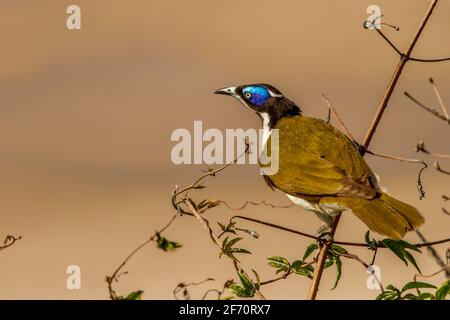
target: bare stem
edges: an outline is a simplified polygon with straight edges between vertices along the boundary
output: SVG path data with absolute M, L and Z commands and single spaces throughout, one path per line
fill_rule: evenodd
M 433 78 L 430 78 L 429 80 L 431 84 L 435 94 L 440 106 L 443 113 L 446 119 L 449 120 L 449 115 L 446 107 L 441 96 L 437 87 L 434 82 Z

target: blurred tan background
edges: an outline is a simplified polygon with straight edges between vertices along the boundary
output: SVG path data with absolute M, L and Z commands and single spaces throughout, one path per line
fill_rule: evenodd
M 174 166 L 170 159 L 170 133 L 177 128 L 192 128 L 194 120 L 203 120 L 204 128 L 254 128 L 260 125 L 258 118 L 234 101 L 211 94 L 218 87 L 255 82 L 271 83 L 300 105 L 306 114 L 324 118 L 327 112 L 320 93 L 328 95 L 356 137 L 362 138 L 399 58 L 375 32 L 362 29 L 368 4 L 381 6 L 384 21 L 401 27 L 398 32 L 386 27 L 382 29 L 402 48 L 406 46 L 428 4 L 426 0 L 378 1 L 270 1 L 266 0 L 202 1 L 198 0 L 72 1 L 2 0 L 0 4 L 0 151 L 0 179 L 1 237 L 11 234 L 24 236 L 15 246 L 0 252 L 0 299 L 104 299 L 108 297 L 104 279 L 132 249 L 165 223 L 173 213 L 169 199 L 174 186 L 191 183 L 205 166 Z M 217 282 L 192 290 L 193 297 L 201 297 L 203 290 L 212 287 L 220 288 L 225 280 L 235 277 L 228 259 L 217 259 L 218 253 L 201 226 L 190 217 L 182 217 L 164 234 L 170 239 L 183 243 L 183 248 L 173 253 L 164 253 L 151 245 L 139 253 L 126 268 L 131 273 L 123 276 L 117 286 L 119 295 L 141 288 L 146 299 L 171 298 L 172 290 L 179 282 L 196 282 L 212 276 Z M 450 153 L 448 126 L 415 106 L 401 94 L 405 89 L 432 106 L 437 104 L 427 78 L 432 75 L 449 105 L 450 62 L 431 64 L 408 64 L 372 143 L 374 151 L 415 158 L 414 145 L 421 138 L 432 151 Z M 449 178 L 429 168 L 422 179 L 428 195 L 419 201 L 415 184 L 418 166 L 367 157 L 369 162 L 391 194 L 417 206 L 428 219 L 422 232 L 432 241 L 448 236 L 449 218 L 442 213 L 442 194 L 449 193 Z M 285 196 L 266 187 L 255 166 L 237 166 L 211 181 L 204 195 L 229 201 L 237 206 L 246 200 L 266 200 L 287 205 Z M 258 270 L 264 280 L 274 277 L 274 270 L 266 265 L 265 257 L 279 254 L 293 260 L 300 257 L 309 240 L 259 226 L 241 223 L 261 233 L 260 239 L 246 239 L 242 243 L 255 254 L 241 258 L 244 265 Z M 354 261 L 345 260 L 341 284 L 330 292 L 336 272 L 331 269 L 325 273 L 319 294 L 322 299 L 373 299 L 379 292 L 367 289 L 365 269 Z M 415 56 L 431 58 L 449 56 L 450 0 L 439 3 L 414 52 Z M 313 233 L 320 224 L 316 217 L 298 208 L 276 210 L 259 207 L 246 209 L 243 213 Z M 383 283 L 401 285 L 412 278 L 415 271 L 384 250 L 376 262 L 381 267 Z M 294 278 L 268 286 L 263 291 L 268 298 L 304 299 L 309 286 L 308 278 Z M 339 240 L 362 241 L 366 227 L 350 213 L 345 213 L 336 235 Z M 78 3 L 82 13 L 82 31 L 66 30 L 66 6 Z M 80 265 L 82 273 L 82 290 L 66 290 L 66 267 L 73 264 Z M 438 267 L 425 251 L 417 260 L 426 274 L 436 271 Z M 210 218 L 225 222 L 232 212 L 220 207 L 209 213 Z M 359 249 L 353 251 L 368 260 L 371 252 Z M 407 240 L 417 242 L 416 234 L 409 234 Z M 441 254 L 445 252 L 446 244 L 436 247 Z M 443 282 L 444 276 L 433 278 L 434 283 Z

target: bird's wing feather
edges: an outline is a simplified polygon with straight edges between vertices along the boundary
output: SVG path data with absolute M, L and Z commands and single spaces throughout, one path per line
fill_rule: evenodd
M 377 190 L 371 186 L 369 177 L 374 175 L 349 139 L 339 131 L 320 120 L 301 116 L 282 118 L 274 129 L 279 129 L 279 168 L 277 173 L 268 177 L 273 185 L 287 193 L 292 194 L 315 195 L 332 195 L 365 198 L 373 198 Z M 271 138 L 267 145 L 270 149 Z

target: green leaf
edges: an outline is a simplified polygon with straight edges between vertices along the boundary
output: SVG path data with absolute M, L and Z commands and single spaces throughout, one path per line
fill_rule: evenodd
M 256 282 L 255 284 L 254 284 L 257 289 L 259 289 L 260 285 L 260 277 L 258 273 L 257 274 L 256 270 L 252 269 L 251 270 L 255 276 Z
M 414 258 L 411 253 L 406 250 L 409 249 L 414 251 L 421 252 L 416 246 L 402 240 L 397 241 L 390 239 L 385 239 L 381 241 L 381 242 L 402 260 L 405 264 L 406 265 L 408 265 L 408 261 L 412 263 L 417 270 L 418 270 L 420 274 L 421 272 Z
M 436 290 L 435 296 L 437 300 L 445 300 L 448 294 L 449 296 L 450 292 L 450 280 L 448 280 L 442 284 L 437 291 Z
M 290 266 L 290 264 L 288 260 L 286 258 L 278 256 L 271 256 L 267 258 L 269 261 L 283 265 L 288 266 Z
M 251 252 L 246 249 L 240 248 L 233 248 L 232 246 L 244 238 L 239 237 L 229 240 L 229 236 L 227 236 L 222 242 L 222 250 L 220 254 L 219 255 L 219 259 L 222 255 L 226 255 L 237 262 L 239 262 L 239 260 L 234 256 L 234 252 L 235 253 L 251 254 Z
M 166 252 L 168 251 L 172 251 L 178 248 L 182 247 L 182 245 L 176 242 L 167 240 L 165 237 L 159 237 L 157 240 L 157 246 L 160 250 L 161 249 Z
M 397 241 L 390 239 L 385 239 L 381 241 L 383 244 L 395 254 L 407 265 L 408 263 L 404 255 L 405 249 L 404 251 L 404 247 L 399 244 L 398 241 Z
M 269 261 L 268 265 L 277 269 L 276 274 L 280 273 L 281 272 L 287 272 L 289 271 L 291 267 L 289 261 L 285 258 L 278 256 L 271 256 L 267 258 Z
M 413 289 L 433 288 L 436 288 L 436 286 L 427 283 L 421 282 L 416 282 L 412 281 L 414 282 L 410 282 L 403 286 L 402 290 L 401 288 L 401 292 L 402 292 Z
M 377 248 L 377 241 L 373 239 L 370 239 L 370 231 L 368 230 L 365 235 L 365 240 L 367 244 L 369 249 L 374 250 Z
M 248 250 L 243 248 L 234 248 L 230 250 L 230 252 L 237 253 L 251 254 L 252 253 Z
M 415 245 L 409 243 L 403 240 L 398 241 L 405 247 L 403 248 L 407 248 L 417 252 L 421 253 L 421 250 Z
M 243 298 L 248 297 L 252 297 L 251 293 L 247 290 L 237 285 L 233 284 L 229 286 L 230 291 L 237 296 Z
M 338 254 L 346 254 L 349 252 L 346 249 L 340 246 L 336 245 L 332 245 L 331 248 L 332 253 L 340 255 Z
M 220 201 L 216 200 L 211 200 L 205 199 L 198 203 L 197 206 L 197 211 L 198 209 L 199 213 L 202 213 L 210 209 L 219 205 Z
M 334 263 L 335 262 L 334 260 L 334 256 L 328 256 L 326 260 L 324 265 L 324 269 L 331 267 Z
M 299 260 L 295 260 L 291 265 L 291 268 L 294 269 L 298 269 L 302 267 L 305 263 L 303 261 Z
M 319 248 L 317 243 L 313 242 L 315 243 L 312 243 L 307 247 L 302 259 L 304 261 L 306 261 L 309 256 L 316 250 Z
M 238 272 L 238 275 L 242 284 L 244 288 L 248 289 L 253 288 L 253 284 L 246 274 L 242 272 Z
M 297 260 L 293 262 L 291 266 L 291 269 L 295 274 L 305 276 L 309 278 L 312 278 L 314 270 L 314 267 L 311 265 L 305 265 L 305 263 L 304 262 L 300 260 Z
M 392 291 L 387 291 L 380 293 L 376 298 L 376 300 L 395 300 L 399 298 L 398 294 L 396 292 Z
M 144 291 L 139 290 L 138 291 L 132 292 L 126 297 L 122 299 L 124 300 L 141 300 L 143 292 Z
M 418 300 L 419 297 L 413 294 L 409 293 L 410 294 L 406 294 L 403 299 L 408 300 Z
M 243 239 L 244 238 L 238 237 L 236 238 L 235 238 L 229 241 L 227 245 L 227 247 L 231 248 L 232 246 Z
M 414 258 L 411 253 L 410 253 L 407 251 L 405 251 L 404 254 L 406 258 L 409 262 L 411 262 L 420 274 L 422 274 L 420 269 L 417 264 Z
M 339 256 L 337 256 L 335 257 L 336 273 L 336 278 L 335 283 L 331 290 L 334 290 L 336 288 L 341 277 L 342 271 L 342 262 Z
M 286 271 L 290 268 L 289 267 L 275 262 L 269 262 L 269 266 L 273 267 L 280 270 Z
M 235 226 L 236 222 L 231 222 L 226 226 L 223 224 L 219 222 L 217 222 L 217 223 L 221 229 L 223 233 L 229 233 L 236 234 Z
M 386 289 L 392 291 L 400 293 L 400 290 L 396 288 L 396 287 L 392 285 L 388 285 Z
M 256 286 L 248 277 L 244 272 L 238 272 L 238 275 L 242 285 L 242 287 L 238 285 L 232 283 L 229 287 L 230 291 L 237 296 L 245 298 L 246 297 L 253 297 L 255 293 L 255 291 L 257 287 Z M 259 281 L 259 276 L 257 276 L 257 281 Z M 255 276 L 258 274 L 254 271 L 255 272 Z
M 428 292 L 423 292 L 425 293 L 421 293 L 417 298 L 417 300 L 425 300 L 430 299 L 431 301 L 434 297 L 433 294 L 432 294 Z

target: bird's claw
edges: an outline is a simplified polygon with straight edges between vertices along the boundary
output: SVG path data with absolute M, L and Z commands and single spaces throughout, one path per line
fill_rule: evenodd
M 324 244 L 329 243 L 332 241 L 332 237 L 331 228 L 327 225 L 323 225 L 317 230 L 318 242 L 320 247 L 322 247 Z

